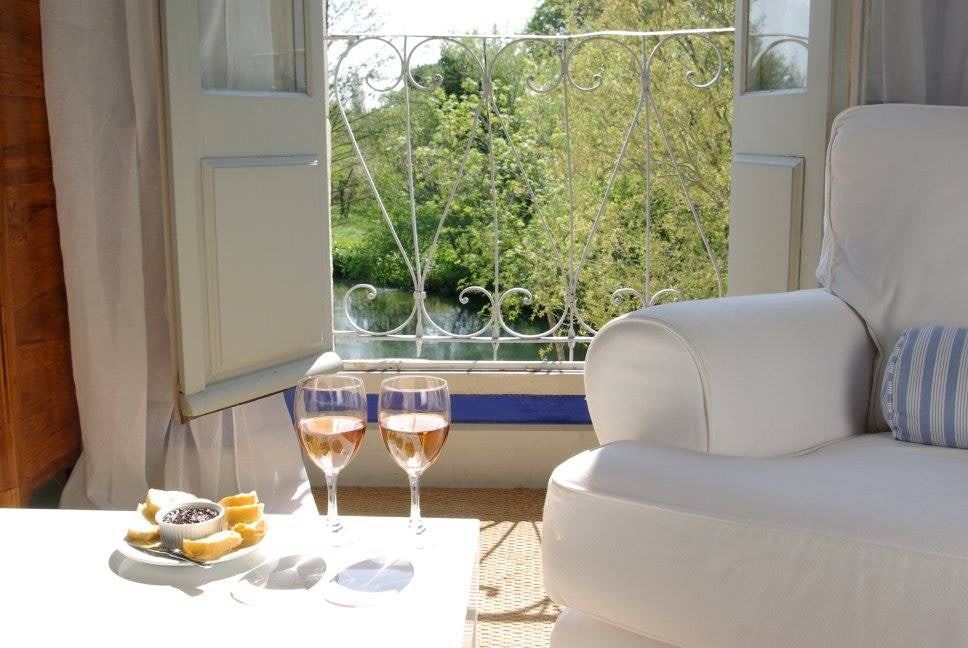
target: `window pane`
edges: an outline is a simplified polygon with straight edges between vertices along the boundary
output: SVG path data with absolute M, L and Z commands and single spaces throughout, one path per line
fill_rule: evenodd
M 746 90 L 751 92 L 806 88 L 808 51 L 809 0 L 749 0 Z
M 306 92 L 304 17 L 303 0 L 198 0 L 202 68 L 202 87 L 207 90 L 220 90 L 298 92 Z

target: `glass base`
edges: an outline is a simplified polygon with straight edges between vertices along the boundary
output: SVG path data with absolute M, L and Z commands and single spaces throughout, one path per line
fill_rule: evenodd
M 328 522 L 323 523 L 319 538 L 321 548 L 332 547 L 345 547 L 357 543 L 360 539 L 359 533 L 340 520 L 337 526 L 333 526 Z
M 435 533 L 427 527 L 426 520 L 421 519 L 419 530 L 415 529 L 415 525 L 409 521 L 406 523 L 406 527 L 400 530 L 400 535 L 398 539 L 399 545 L 402 549 L 409 551 L 415 550 L 420 551 L 434 548 L 437 544 Z

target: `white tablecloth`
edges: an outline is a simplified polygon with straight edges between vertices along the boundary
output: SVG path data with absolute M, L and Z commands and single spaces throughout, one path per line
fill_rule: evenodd
M 466 519 L 427 519 L 426 548 L 414 550 L 404 518 L 345 517 L 346 531 L 359 540 L 346 548 L 323 547 L 324 530 L 317 519 L 294 516 L 267 516 L 268 532 L 259 552 L 212 568 L 147 566 L 124 557 L 115 550 L 124 534 L 128 512 L 0 509 L 0 632 L 4 645 L 121 645 L 139 648 L 150 646 L 314 646 L 471 647 L 476 620 L 478 521 Z M 325 594 L 331 576 L 364 558 L 381 556 L 410 560 L 413 565 L 413 579 L 398 593 L 387 593 L 358 607 L 334 605 Z M 246 605 L 235 598 L 246 591 L 239 580 L 259 564 L 293 554 L 316 554 L 328 563 L 322 582 L 307 591 L 261 592 Z

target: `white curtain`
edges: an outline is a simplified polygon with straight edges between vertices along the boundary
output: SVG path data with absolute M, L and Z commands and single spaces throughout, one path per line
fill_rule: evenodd
M 968 0 L 870 0 L 865 83 L 865 103 L 884 102 L 953 105 L 968 105 Z
M 185 490 L 208 498 L 256 488 L 271 512 L 316 511 L 284 398 L 279 394 L 181 424 L 174 407 L 176 388 L 169 326 L 170 308 L 166 247 L 160 127 L 161 99 L 160 25 L 158 0 L 41 0 L 45 87 L 70 325 L 74 377 L 85 448 L 60 501 L 63 507 L 134 508 L 149 486 Z

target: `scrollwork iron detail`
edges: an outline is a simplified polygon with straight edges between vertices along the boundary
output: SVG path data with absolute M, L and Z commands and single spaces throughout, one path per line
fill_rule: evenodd
M 567 345 L 568 360 L 573 359 L 576 345 L 589 342 L 598 331 L 582 315 L 579 284 L 623 163 L 627 160 L 636 128 L 645 128 L 645 269 L 642 289 L 620 286 L 611 293 L 611 303 L 617 307 L 629 297 L 646 308 L 666 300 L 682 300 L 683 295 L 674 285 L 653 291 L 651 271 L 652 199 L 651 177 L 653 128 L 667 156 L 716 280 L 719 295 L 723 292 L 722 275 L 675 152 L 660 109 L 652 97 L 652 67 L 669 44 L 695 39 L 714 53 L 716 63 L 710 71 L 688 70 L 683 80 L 694 89 L 707 90 L 723 77 L 724 65 L 722 45 L 715 38 L 732 34 L 732 29 L 645 33 L 607 32 L 569 36 L 443 36 L 332 35 L 325 37 L 344 46 L 332 69 L 333 102 L 361 171 L 412 282 L 413 302 L 409 313 L 400 323 L 380 331 L 368 330 L 353 314 L 353 301 L 362 290 L 367 302 L 380 298 L 375 285 L 358 283 L 345 292 L 341 305 L 350 328 L 335 333 L 373 339 L 413 341 L 419 356 L 423 344 L 441 340 L 491 344 L 494 360 L 502 343 L 555 343 Z M 434 44 L 456 46 L 479 73 L 479 94 L 454 178 L 443 201 L 429 245 L 422 251 L 417 226 L 417 200 L 414 175 L 411 93 L 434 91 L 446 81 L 439 72 L 427 80 L 415 76 L 415 53 Z M 471 152 L 480 134 L 486 142 L 490 175 L 489 197 L 493 221 L 494 266 L 493 287 L 474 285 L 464 287 L 457 296 L 458 303 L 468 305 L 471 295 L 478 295 L 490 309 L 485 323 L 470 333 L 452 332 L 434 320 L 426 305 L 426 285 L 441 235 L 466 172 Z M 628 58 L 639 80 L 638 97 L 584 241 L 576 241 L 576 207 L 572 190 L 571 93 L 593 93 L 602 89 L 608 73 L 604 64 L 582 79 L 576 78 L 575 56 L 593 46 L 612 47 Z M 511 133 L 508 120 L 498 104 L 493 87 L 496 66 L 520 46 L 543 50 L 554 67 L 549 79 L 540 83 L 535 73 L 521 79 L 528 92 L 544 95 L 561 90 L 568 196 L 567 242 L 558 240 Z M 517 331 L 506 317 L 506 300 L 513 298 L 526 306 L 535 303 L 535 293 L 526 286 L 501 287 L 501 236 L 495 174 L 494 138 L 501 136 L 547 239 L 549 250 L 562 277 L 562 306 L 546 329 L 535 334 Z M 348 58 L 365 43 L 388 51 L 396 74 L 380 81 L 372 69 L 361 80 L 372 93 L 402 92 L 403 96 L 410 245 L 405 245 L 388 211 L 375 178 L 352 127 L 340 87 Z

